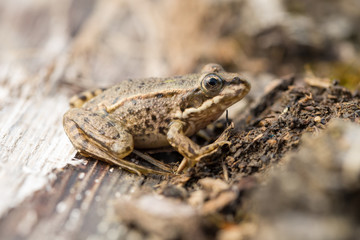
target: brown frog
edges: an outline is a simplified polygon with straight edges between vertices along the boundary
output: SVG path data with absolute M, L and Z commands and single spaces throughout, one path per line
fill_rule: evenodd
M 169 168 L 159 164 L 163 171 L 158 171 L 144 167 L 123 159 L 132 152 L 139 153 L 133 148 L 144 149 L 157 148 L 170 145 L 178 151 L 184 158 L 177 170 L 177 174 L 194 165 L 202 156 L 212 154 L 220 147 L 231 142 L 225 141 L 217 141 L 206 146 L 201 147 L 188 138 L 215 120 L 230 106 L 242 99 L 250 91 L 250 84 L 236 73 L 225 72 L 219 64 L 207 64 L 200 73 L 166 78 L 129 79 L 110 88 L 91 92 L 85 92 L 78 96 L 73 97 L 70 104 L 72 108 L 65 113 L 63 121 L 65 131 L 74 146 L 82 155 L 92 157 L 121 167 L 138 174 L 153 173 L 169 173 Z

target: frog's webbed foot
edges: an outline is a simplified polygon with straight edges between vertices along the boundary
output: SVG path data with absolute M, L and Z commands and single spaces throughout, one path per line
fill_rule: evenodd
M 180 121 L 175 121 L 171 123 L 167 136 L 169 142 L 180 154 L 184 156 L 183 160 L 178 167 L 177 172 L 178 174 L 184 170 L 194 166 L 199 160 L 206 156 L 209 156 L 215 153 L 218 149 L 224 145 L 228 145 L 232 144 L 228 141 L 220 140 L 206 146 L 201 147 L 195 143 L 185 135 L 183 131 L 184 127 L 184 123 Z
M 168 174 L 165 172 L 157 171 L 150 168 L 147 168 L 125 160 L 123 158 L 131 153 L 134 147 L 133 138 L 119 123 L 116 123 L 103 114 L 90 112 L 83 109 L 74 108 L 69 110 L 64 116 L 63 121 L 65 131 L 72 143 L 79 153 L 85 156 L 89 156 L 121 167 L 131 172 L 137 173 L 138 175 L 151 173 L 162 174 Z

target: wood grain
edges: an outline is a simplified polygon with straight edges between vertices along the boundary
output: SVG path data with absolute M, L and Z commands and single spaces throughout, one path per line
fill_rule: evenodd
M 127 195 L 130 195 L 139 190 L 144 191 L 153 189 L 154 185 L 158 184 L 160 179 L 139 177 L 135 175 L 110 166 L 104 163 L 96 161 L 85 161 L 81 164 L 76 166 L 68 165 L 65 169 L 55 173 L 56 179 L 52 184 L 27 199 L 20 205 L 10 211 L 7 217 L 0 220 L 0 236 L 4 239 L 45 239 L 57 238 L 64 239 L 97 239 L 102 238 L 117 239 L 129 235 L 131 231 L 126 226 L 121 224 L 115 214 L 114 205 L 117 201 Z
M 42 188 L 48 181 L 50 171 L 55 168 L 60 168 L 66 165 L 71 159 L 75 152 L 65 135 L 62 128 L 62 113 L 67 109 L 67 97 L 63 95 L 45 96 L 40 94 L 27 97 L 20 96 L 8 99 L 6 106 L 3 106 L 0 113 L 0 120 L 1 124 L 0 133 L 0 157 L 1 161 L 0 174 L 0 187 L 3 197 L 0 203 L 0 216 L 4 214 L 9 208 L 15 206 L 19 203 L 27 196 L 36 190 Z M 22 87 L 32 87 L 31 82 L 26 82 Z M 0 82 L 0 86 L 8 89 L 8 85 Z M 37 87 L 33 87 L 32 91 L 36 92 Z M 9 92 L 16 91 L 12 88 Z

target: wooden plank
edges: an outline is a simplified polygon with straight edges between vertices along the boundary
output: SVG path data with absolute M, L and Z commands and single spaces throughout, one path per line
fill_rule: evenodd
M 97 239 L 106 236 L 112 239 L 116 239 L 129 233 L 126 227 L 120 223 L 115 215 L 114 205 L 116 200 L 140 190 L 151 189 L 159 182 L 160 178 L 148 178 L 140 177 L 110 166 L 104 163 L 96 161 L 84 161 L 84 163 L 76 166 L 69 165 L 62 171 L 56 173 L 56 179 L 53 183 L 26 200 L 21 205 L 10 211 L 9 217 L 0 219 L 0 231 L 2 239 L 43 239 L 45 235 L 47 239 L 51 238 L 70 239 Z
M 15 206 L 19 203 L 27 196 L 36 190 L 42 188 L 48 181 L 47 175 L 52 169 L 64 167 L 74 154 L 74 150 L 64 134 L 62 127 L 62 114 L 67 108 L 67 97 L 63 95 L 45 96 L 40 94 L 31 96 L 30 98 L 22 97 L 9 99 L 6 105 L 1 109 L 0 116 L 1 127 L 0 130 L 0 157 L 1 161 L 0 176 L 0 188 L 4 197 L 0 203 L 0 216 L 11 207 Z M 33 87 L 32 91 L 36 92 L 36 89 L 42 86 L 32 86 L 31 83 L 22 86 L 27 87 Z M 6 84 L 0 82 L 0 87 L 7 88 Z

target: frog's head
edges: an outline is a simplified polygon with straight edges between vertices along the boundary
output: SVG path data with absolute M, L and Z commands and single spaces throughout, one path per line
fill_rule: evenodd
M 182 112 L 182 119 L 185 121 L 203 121 L 210 122 L 215 120 L 230 106 L 242 99 L 250 90 L 250 83 L 241 78 L 239 74 L 220 71 L 213 71 L 211 72 L 206 72 L 201 75 L 195 88 L 190 91 L 183 98 L 180 108 Z

